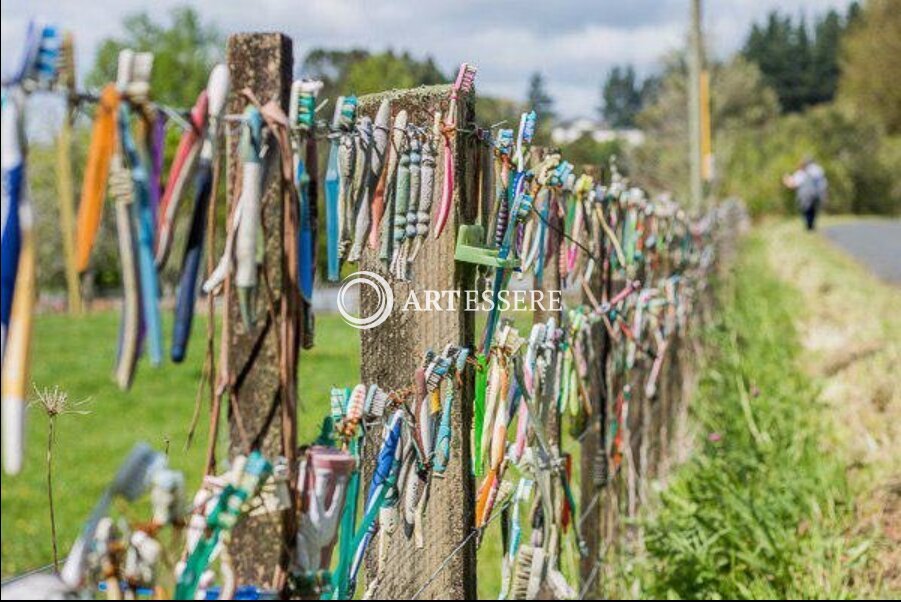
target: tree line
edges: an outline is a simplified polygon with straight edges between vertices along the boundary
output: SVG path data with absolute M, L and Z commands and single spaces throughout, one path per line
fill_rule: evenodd
M 832 184 L 831 211 L 899 213 L 901 207 L 901 85 L 901 16 L 896 0 L 867 0 L 862 4 L 853 3 L 844 14 L 832 10 L 810 20 L 774 12 L 751 27 L 737 55 L 710 65 L 712 114 L 717 175 L 709 190 L 712 196 L 739 195 L 758 213 L 786 210 L 791 202 L 778 182 L 782 173 L 792 170 L 801 157 L 810 153 L 823 163 Z M 630 64 L 612 67 L 601 81 L 597 116 L 613 128 L 637 127 L 645 132 L 645 144 L 629 149 L 618 141 L 599 143 L 589 134 L 566 145 L 565 154 L 580 164 L 604 165 L 615 155 L 621 170 L 634 175 L 638 183 L 651 190 L 683 196 L 688 188 L 686 69 L 683 53 L 665 57 L 660 71 L 641 77 Z M 85 85 L 95 88 L 115 79 L 117 52 L 124 47 L 155 49 L 155 65 L 151 81 L 155 99 L 173 106 L 190 108 L 198 91 L 204 88 L 211 66 L 223 59 L 225 35 L 191 7 L 171 10 L 168 22 L 156 21 L 144 13 L 125 18 L 122 35 L 102 41 Z M 308 52 L 295 74 L 325 81 L 324 97 L 450 82 L 450 76 L 430 56 L 418 57 L 406 52 L 318 48 Z M 479 94 L 476 103 L 481 122 L 487 125 L 514 120 L 523 109 L 535 108 L 543 117 L 537 143 L 551 144 L 551 130 L 555 118 L 554 101 L 541 72 L 529 78 L 524 102 Z M 33 166 L 32 193 L 39 210 L 55 216 L 56 199 L 53 178 L 54 149 L 35 144 L 29 159 Z M 56 220 L 39 220 L 42 285 L 54 287 L 64 282 Z M 101 245 L 97 248 L 98 284 L 101 288 L 118 286 L 116 244 Z M 78 178 L 89 128 L 79 127 L 73 153 Z M 173 153 L 178 133 L 173 131 L 168 142 Z

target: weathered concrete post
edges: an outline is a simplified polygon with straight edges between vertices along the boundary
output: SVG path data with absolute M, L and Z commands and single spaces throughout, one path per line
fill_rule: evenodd
M 474 177 L 474 146 L 469 134 L 459 131 L 452 149 L 456 168 L 454 209 L 443 235 L 436 240 L 429 236 L 412 265 L 408 282 L 397 281 L 388 275 L 376 251 L 366 248 L 360 263 L 361 269 L 383 274 L 392 286 L 396 306 L 387 321 L 374 329 L 361 331 L 361 377 L 363 383 L 377 383 L 387 390 L 408 386 L 427 349 L 440 352 L 447 343 L 474 346 L 474 313 L 465 311 L 460 299 L 452 311 L 402 311 L 401 307 L 411 291 L 438 290 L 462 290 L 472 287 L 473 267 L 453 261 L 457 224 L 473 222 L 476 211 Z M 374 599 L 407 599 L 415 594 L 424 599 L 474 599 L 476 595 L 476 558 L 475 537 L 470 537 L 474 523 L 474 485 L 471 470 L 470 437 L 473 391 L 471 371 L 466 370 L 462 399 L 455 399 L 452 418 L 453 431 L 450 462 L 443 478 L 432 477 L 424 524 L 425 546 L 421 549 L 398 528 L 390 538 L 388 559 L 371 594 Z M 383 98 L 390 98 L 392 118 L 402 109 L 407 111 L 410 123 L 429 128 L 435 110 L 447 111 L 450 86 L 442 85 L 363 96 L 359 100 L 359 113 L 373 118 Z M 380 433 L 371 431 L 367 456 L 364 460 L 364 484 L 369 482 Z M 442 149 L 436 162 L 434 201 L 432 207 L 432 224 L 436 215 L 444 173 Z M 457 122 L 463 128 L 475 118 L 471 95 L 459 102 Z M 376 294 L 368 287 L 361 287 L 361 315 L 373 315 L 377 303 Z M 376 542 L 370 548 L 367 581 L 376 578 Z
M 553 294 L 558 296 L 556 301 L 561 304 L 559 308 L 552 310 L 549 304 L 544 308 L 538 308 L 533 311 L 533 324 L 545 322 L 552 317 L 559 328 L 562 323 L 563 312 L 562 307 L 562 283 L 560 269 L 560 258 L 564 251 L 564 223 L 557 217 L 557 213 L 553 208 L 549 213 L 546 235 L 548 252 L 546 256 L 541 279 L 535 277 L 533 284 L 534 289 L 542 292 L 546 305 Z M 552 443 L 559 445 L 561 432 L 560 421 L 555 408 L 548 413 L 545 425 L 547 434 Z M 536 165 L 546 157 L 548 149 L 541 147 L 533 147 L 530 152 L 532 165 Z M 550 193 L 547 197 L 547 202 L 554 202 L 555 193 Z
M 603 503 L 603 488 L 607 486 L 608 469 L 605 445 L 605 430 L 607 426 L 607 366 L 610 341 L 603 323 L 599 322 L 592 327 L 588 361 L 589 365 L 588 391 L 592 412 L 580 445 L 581 487 L 578 518 L 581 530 L 588 552 L 580 561 L 580 589 L 588 599 L 599 597 L 601 589 L 601 522 Z M 601 232 L 593 238 L 594 244 L 591 248 L 595 263 L 590 281 L 586 283 L 589 290 L 583 292 L 583 303 L 590 306 L 591 298 L 602 299 L 609 282 L 605 253 L 606 241 Z M 585 172 L 598 178 L 598 170 L 585 167 Z
M 270 311 L 270 303 L 277 308 L 282 294 L 283 220 L 282 183 L 278 177 L 277 152 L 274 146 L 269 151 L 270 177 L 266 180 L 262 202 L 266 260 L 263 264 L 258 299 L 257 323 L 249 331 L 243 326 L 234 287 L 226 302 L 226 313 L 230 350 L 228 361 L 229 385 L 229 457 L 248 452 L 248 447 L 257 447 L 270 459 L 282 454 L 283 417 L 280 411 L 279 340 L 281 313 Z M 227 107 L 228 114 L 240 114 L 249 102 L 240 92 L 247 87 L 263 104 L 275 99 L 286 112 L 293 69 L 292 39 L 279 33 L 233 34 L 227 41 L 227 58 L 232 90 Z M 235 528 L 230 549 L 238 583 L 253 583 L 268 587 L 276 585 L 280 576 L 277 568 L 284 563 L 284 547 L 277 543 L 286 536 L 285 527 L 289 512 L 246 518 Z M 237 150 L 239 134 L 228 137 L 227 189 L 230 209 L 237 200 L 240 189 L 240 167 Z

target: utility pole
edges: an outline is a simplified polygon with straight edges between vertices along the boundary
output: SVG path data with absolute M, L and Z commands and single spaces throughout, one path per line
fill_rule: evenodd
M 701 19 L 701 0 L 691 0 L 691 18 L 688 59 L 689 77 L 689 91 L 688 95 L 689 111 L 689 127 L 691 207 L 697 209 L 701 208 L 703 203 L 701 102 L 702 44 Z

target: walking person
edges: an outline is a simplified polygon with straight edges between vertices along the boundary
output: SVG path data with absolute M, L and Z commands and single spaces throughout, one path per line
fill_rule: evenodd
M 795 173 L 783 175 L 783 182 L 785 186 L 795 191 L 797 208 L 802 214 L 808 231 L 814 230 L 816 217 L 821 207 L 825 205 L 828 191 L 828 183 L 823 168 L 808 155 L 799 165 Z

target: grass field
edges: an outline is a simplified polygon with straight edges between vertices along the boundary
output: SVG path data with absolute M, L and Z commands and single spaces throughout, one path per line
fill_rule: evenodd
M 900 467 L 891 436 L 897 416 L 898 372 L 888 369 L 897 358 L 898 292 L 882 284 L 817 236 L 797 236 L 795 223 L 765 223 L 745 243 L 732 277 L 721 287 L 720 316 L 706 337 L 710 356 L 691 412 L 696 444 L 692 458 L 674 473 L 668 487 L 644 517 L 644 546 L 620 556 L 613 582 L 628 596 L 677 599 L 777 599 L 897 597 L 897 533 L 883 514 L 892 508 L 890 493 Z M 822 339 L 823 330 L 855 332 L 855 337 L 829 337 L 835 348 L 816 351 L 810 342 Z M 824 351 L 841 351 L 848 357 L 842 362 L 825 360 Z M 871 354 L 856 353 L 861 339 L 871 341 Z M 868 381 L 853 378 L 854 371 L 869 375 Z M 837 397 L 835 389 L 843 379 L 845 387 Z M 850 295 L 857 307 L 847 307 Z
M 40 315 L 36 321 L 32 379 L 37 390 L 58 385 L 75 401 L 87 401 L 80 409 L 88 411 L 87 415 L 69 414 L 57 418 L 54 475 L 57 521 L 61 554 L 68 549 L 95 500 L 135 442 L 144 440 L 157 449 L 169 449 L 170 464 L 186 473 L 188 488 L 193 492 L 200 480 L 207 439 L 207 414 L 205 410 L 192 448 L 184 449 L 203 361 L 202 336 L 195 338 L 183 365 L 166 364 L 155 370 L 142 360 L 131 392 L 121 392 L 111 379 L 119 317 L 111 311 L 74 318 L 63 315 Z M 52 557 L 44 468 L 48 421 L 38 407 L 30 407 L 25 469 L 17 477 L 2 476 L 2 575 L 7 576 L 49 563 Z M 300 370 L 302 412 L 299 429 L 300 440 L 312 440 L 328 407 L 328 393 L 331 386 L 353 386 L 359 373 L 358 336 L 336 316 L 317 316 L 317 340 L 329 342 L 303 354 Z M 197 333 L 203 332 L 205 321 L 194 324 Z

